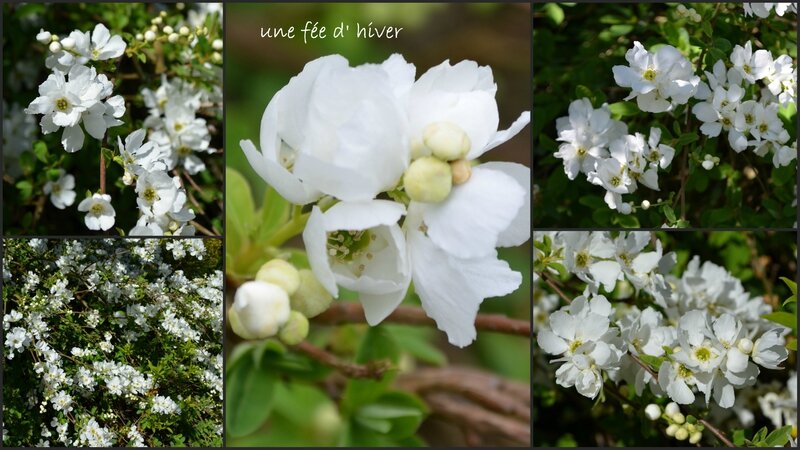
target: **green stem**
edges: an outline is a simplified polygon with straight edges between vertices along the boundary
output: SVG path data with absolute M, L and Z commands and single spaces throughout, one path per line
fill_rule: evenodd
M 300 234 L 303 230 L 311 213 L 302 213 L 302 206 L 295 206 L 293 212 L 291 220 L 283 225 L 275 231 L 271 238 L 267 241 L 266 246 L 279 247 L 291 238 Z

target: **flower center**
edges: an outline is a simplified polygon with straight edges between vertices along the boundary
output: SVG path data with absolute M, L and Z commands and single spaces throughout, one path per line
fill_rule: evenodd
M 751 68 L 748 64 L 744 64 L 743 67 L 743 71 L 748 74 L 752 73 L 751 72 Z
M 152 203 L 159 198 L 156 191 L 153 187 L 150 187 L 146 188 L 142 196 L 148 203 Z
M 581 252 L 577 254 L 576 253 L 575 262 L 576 266 L 582 268 L 586 267 L 589 261 L 589 255 L 585 252 Z
M 365 255 L 367 259 L 372 259 L 372 253 L 366 251 L 369 246 L 370 242 L 375 240 L 376 236 L 368 230 L 339 230 L 327 233 L 327 244 L 328 254 L 332 257 L 342 262 L 349 262 L 362 255 Z
M 626 252 L 621 252 L 623 253 L 618 254 L 619 259 L 627 266 L 630 266 L 632 262 L 633 257 L 632 259 L 631 255 Z
M 57 184 L 54 184 L 52 187 L 52 193 L 55 194 L 59 194 L 61 191 L 61 186 Z
M 587 150 L 583 147 L 578 147 L 577 152 L 577 156 L 581 158 L 585 156 L 587 154 Z
M 574 353 L 576 349 L 582 345 L 584 343 L 580 340 L 575 340 L 570 343 L 569 350 L 570 353 Z
M 616 176 L 613 176 L 610 180 L 610 184 L 615 187 L 619 186 L 621 182 L 621 181 L 620 177 Z
M 731 121 L 730 118 L 726 117 L 723 117 L 722 120 L 722 124 L 727 126 L 731 125 Z
M 102 214 L 103 210 L 104 210 L 103 205 L 99 203 L 96 203 L 92 205 L 90 209 L 92 214 L 98 215 Z
M 711 352 L 708 348 L 704 347 L 702 347 L 696 350 L 694 355 L 696 359 L 702 362 L 706 362 L 710 360 L 712 356 Z
M 653 81 L 656 77 L 657 73 L 654 69 L 650 68 L 648 68 L 643 74 L 643 78 L 649 81 Z
M 62 111 L 62 112 L 67 110 L 69 106 L 69 101 L 64 97 L 60 97 L 62 98 L 57 99 L 55 103 L 56 108 L 60 111 Z
M 765 123 L 761 123 L 758 128 L 761 133 L 768 131 L 769 126 Z
M 92 50 L 92 59 L 97 60 L 99 56 L 100 52 L 99 49 L 96 48 Z
M 754 119 L 753 115 L 751 114 L 745 114 L 745 119 L 746 123 L 750 124 L 753 123 Z
M 726 100 L 722 100 L 720 104 L 722 108 L 724 108 L 728 106 L 729 104 L 730 103 Z
M 184 127 L 182 123 L 178 122 L 177 121 L 174 125 L 174 130 L 177 132 L 181 131 L 183 128 Z
M 659 152 L 655 150 L 654 150 L 650 152 L 649 156 L 649 160 L 652 162 L 656 162 L 659 160 L 660 156 Z
M 187 146 L 184 145 L 178 148 L 178 152 L 179 156 L 187 156 L 191 153 L 191 149 Z
M 682 378 L 687 378 L 692 376 L 693 375 L 692 371 L 683 365 L 681 363 L 678 368 L 678 375 Z

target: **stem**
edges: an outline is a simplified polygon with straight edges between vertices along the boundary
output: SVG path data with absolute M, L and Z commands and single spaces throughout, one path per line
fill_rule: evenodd
M 629 355 L 632 359 L 649 373 L 656 379 L 658 379 L 658 377 L 657 373 L 652 370 L 652 368 L 651 368 L 635 355 L 631 353 L 629 353 Z
M 698 419 L 698 421 L 711 431 L 714 435 L 728 447 L 736 447 L 726 436 L 724 432 L 720 430 L 704 419 Z
M 101 146 L 100 157 L 100 193 L 105 195 L 106 179 L 106 173 L 105 160 L 103 151 Z
M 193 220 L 189 222 L 189 223 L 202 233 L 207 236 L 216 237 L 219 235 L 201 225 L 197 222 Z
M 295 206 L 292 218 L 291 220 L 280 227 L 273 235 L 266 244 L 266 246 L 279 247 L 284 243 L 293 237 L 298 235 L 302 232 L 311 213 L 300 213 L 302 206 Z
M 351 378 L 368 378 L 380 380 L 387 371 L 391 369 L 391 363 L 380 361 L 373 361 L 365 365 L 361 365 L 341 360 L 337 356 L 307 342 L 303 342 L 293 347 L 294 349 L 299 351 L 327 366 L 335 369 Z
M 489 331 L 521 336 L 530 337 L 531 333 L 530 322 L 512 319 L 505 316 L 493 314 L 478 314 L 475 323 L 476 330 Z M 313 318 L 312 322 L 329 325 L 335 325 L 345 323 L 366 323 L 363 307 L 359 303 L 351 302 L 337 302 L 330 306 L 328 310 Z M 385 322 L 411 325 L 434 326 L 437 324 L 421 308 L 408 306 L 400 306 L 385 319 Z
M 540 275 L 545 281 L 547 285 L 553 289 L 567 304 L 571 303 L 571 299 L 563 292 L 546 272 L 541 272 Z

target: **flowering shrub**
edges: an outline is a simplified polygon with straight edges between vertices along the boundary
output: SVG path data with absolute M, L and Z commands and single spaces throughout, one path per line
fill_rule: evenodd
M 526 155 L 524 140 L 514 137 L 528 125 L 528 113 L 505 105 L 517 92 L 507 89 L 509 72 L 468 60 L 435 59 L 430 68 L 410 63 L 415 53 L 380 50 L 380 60 L 330 39 L 306 50 L 323 55 L 297 67 L 252 63 L 251 56 L 229 41 L 231 76 L 251 80 L 238 103 L 229 102 L 229 118 L 236 114 L 248 124 L 227 137 L 241 148 L 242 167 L 227 166 L 226 269 L 231 285 L 227 312 L 232 348 L 226 369 L 226 444 L 230 446 L 388 446 L 433 445 L 445 435 L 426 428 L 442 418 L 462 431 L 481 426 L 479 439 L 509 445 L 530 445 L 528 366 L 530 300 L 524 283 L 530 272 L 530 255 L 522 245 L 529 239 L 529 168 L 519 163 L 488 161 L 513 138 Z M 234 5 L 228 12 L 230 20 L 262 20 L 271 26 L 311 16 L 331 14 L 328 5 L 305 6 L 305 13 L 274 5 Z M 291 46 L 289 41 L 242 39 L 243 49 Z M 261 122 L 242 112 L 252 93 L 265 91 L 258 106 Z M 463 441 L 461 431 L 447 434 L 447 440 Z M 490 404 L 490 396 L 507 405 L 507 411 Z M 479 400 L 489 378 L 498 381 Z M 458 417 L 442 414 L 459 408 Z M 343 54 L 330 54 L 332 45 Z
M 167 446 L 171 445 L 222 446 L 222 282 L 220 241 L 191 239 L 171 240 L 69 240 L 17 239 L 4 241 L 3 301 L 4 362 L 3 367 L 3 441 L 5 446 Z
M 766 271 L 768 263 L 761 258 L 745 269 L 741 268 L 759 249 L 753 236 L 733 233 L 712 234 L 709 240 L 737 270 L 739 278 L 724 267 L 691 254 L 681 245 L 684 236 L 673 236 L 676 251 L 669 251 L 670 239 L 646 232 L 536 232 L 534 315 L 536 362 L 548 377 L 538 382 L 543 392 L 554 383 L 562 388 L 573 389 L 581 396 L 631 413 L 643 411 L 649 420 L 661 420 L 661 407 L 666 406 L 664 434 L 695 444 L 705 437 L 710 444 L 714 435 L 722 442 L 737 437 L 741 446 L 746 436 L 744 429 L 756 424 L 754 410 L 761 412 L 778 431 L 749 439 L 782 445 L 797 436 L 796 397 L 776 402 L 781 393 L 770 380 L 780 380 L 793 386 L 797 371 L 786 370 L 796 358 L 796 284 L 788 278 L 776 279 L 781 270 Z M 759 279 L 768 291 L 764 297 L 751 293 L 741 279 Z M 714 424 L 721 422 L 736 430 L 721 439 Z M 623 432 L 609 439 L 642 445 Z M 784 302 L 775 295 L 789 287 L 793 296 Z M 797 266 L 793 259 L 776 261 L 772 264 L 790 264 L 786 271 Z M 659 434 L 645 433 L 640 439 L 655 439 Z M 794 233 L 784 236 L 794 243 Z
M 565 9 L 555 4 L 539 5 L 534 25 L 535 77 L 534 114 L 538 114 L 535 151 L 537 204 L 535 224 L 559 226 L 577 218 L 581 226 L 726 226 L 791 226 L 796 217 L 796 93 L 797 89 L 796 4 L 774 4 L 775 16 L 769 14 L 773 4 L 719 4 L 663 6 L 576 5 Z M 572 44 L 592 41 L 575 54 L 555 50 Z M 570 29 L 582 30 L 600 39 L 585 40 Z M 573 99 L 565 103 L 563 92 L 575 92 Z M 568 70 L 571 65 L 580 65 L 581 71 Z
M 3 98 L 4 126 L 5 205 L 4 214 L 6 230 L 16 234 L 81 234 L 90 231 L 108 231 L 115 227 L 120 235 L 191 235 L 198 231 L 215 236 L 221 233 L 221 158 L 216 155 L 221 152 L 222 89 L 222 15 L 221 4 L 200 4 L 196 7 L 135 4 L 33 5 L 4 6 L 6 75 Z

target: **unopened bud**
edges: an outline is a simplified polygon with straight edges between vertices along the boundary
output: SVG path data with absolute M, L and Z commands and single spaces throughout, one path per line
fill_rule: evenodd
M 328 309 L 333 299 L 331 295 L 316 278 L 311 270 L 305 269 L 298 270 L 300 281 L 299 286 L 295 293 L 290 297 L 291 309 L 300 312 L 307 318 L 311 318 L 316 316 Z
M 190 29 L 186 26 L 181 26 L 179 30 L 179 34 L 183 36 L 187 36 L 190 32 Z
M 52 41 L 49 46 L 49 50 L 53 53 L 57 53 L 57 52 L 61 51 L 62 47 L 60 43 L 57 41 Z
M 410 164 L 403 177 L 403 181 L 406 192 L 412 200 L 427 203 L 437 203 L 442 201 L 447 198 L 452 188 L 452 172 L 449 164 L 434 157 L 428 156 L 417 159 Z
M 690 435 L 689 442 L 692 444 L 696 444 L 701 440 L 702 436 L 702 432 L 698 431 L 696 431 Z
M 212 60 L 213 62 L 218 64 L 222 63 L 222 55 L 218 52 L 214 52 L 212 55 Z
M 714 162 L 711 160 L 704 160 L 701 164 L 704 169 L 706 170 L 710 170 L 714 168 Z
M 680 427 L 679 426 L 675 424 L 672 424 L 668 426 L 666 430 L 666 434 L 671 437 L 674 436 Z
M 36 36 L 36 40 L 43 44 L 49 44 L 51 41 L 52 34 L 48 31 L 44 31 L 43 29 L 40 29 L 40 31 Z
M 135 35 L 135 39 L 139 41 L 145 40 L 144 39 L 144 35 L 142 33 L 138 33 Z
M 737 348 L 743 353 L 748 354 L 752 351 L 753 347 L 753 343 L 750 339 L 746 338 L 744 338 L 739 340 L 737 344 Z
M 159 16 L 154 18 L 151 21 L 151 23 L 157 25 L 162 23 L 163 21 L 162 17 Z
M 177 33 L 170 33 L 168 36 L 168 42 L 172 43 L 176 43 L 178 41 L 179 37 Z
M 453 183 L 455 185 L 463 184 L 468 181 L 471 176 L 471 166 L 470 162 L 465 159 L 459 159 L 450 163 L 452 173 Z
M 665 409 L 666 415 L 671 416 L 675 414 L 680 412 L 679 406 L 675 402 L 671 402 L 666 405 Z
M 212 48 L 217 51 L 221 51 L 223 48 L 223 41 L 220 39 L 215 39 L 212 43 Z
M 646 417 L 652 421 L 657 420 L 661 415 L 661 411 L 660 407 L 656 404 L 650 403 L 645 409 L 645 413 Z
M 156 35 L 154 31 L 150 30 L 149 30 L 144 33 L 144 40 L 148 42 L 152 42 L 156 39 Z
M 287 322 L 280 330 L 278 336 L 282 342 L 288 345 L 295 345 L 300 343 L 307 337 L 309 330 L 309 321 L 304 315 L 296 311 L 292 311 Z
M 164 26 L 163 30 L 164 34 L 166 34 L 168 35 L 174 32 L 173 28 L 171 26 L 167 25 L 168 26 Z
M 641 204 L 641 208 L 644 210 L 648 210 L 651 205 L 651 203 L 647 200 L 643 200 Z
M 442 160 L 449 161 L 460 159 L 464 157 L 469 152 L 471 145 L 470 139 L 461 127 L 450 122 L 436 122 L 426 126 L 423 132 L 423 143 L 431 150 L 433 155 Z
M 675 423 L 679 424 L 683 424 L 686 420 L 684 415 L 680 412 L 676 412 L 676 413 L 670 415 L 670 416 Z
M 300 284 L 300 276 L 298 271 L 293 265 L 286 261 L 281 259 L 273 259 L 262 265 L 255 276 L 256 280 L 274 284 L 284 289 L 289 296 L 293 295 L 297 290 Z
M 234 332 L 245 339 L 262 339 L 276 335 L 281 327 L 288 321 L 290 314 L 290 306 L 289 297 L 283 289 L 276 285 L 259 281 L 250 281 L 241 285 L 237 290 L 234 297 L 234 302 L 228 313 L 229 322 Z
M 685 428 L 681 427 L 675 432 L 675 438 L 678 440 L 683 440 L 687 439 L 689 435 L 688 431 Z
M 75 47 L 76 42 L 75 41 L 72 37 L 67 37 L 60 41 L 63 48 L 69 50 Z
M 631 213 L 632 211 L 632 204 L 628 202 L 623 202 L 618 205 L 618 211 L 622 214 L 627 215 Z

